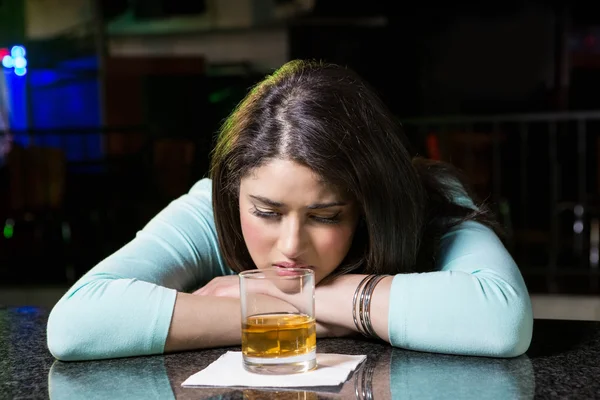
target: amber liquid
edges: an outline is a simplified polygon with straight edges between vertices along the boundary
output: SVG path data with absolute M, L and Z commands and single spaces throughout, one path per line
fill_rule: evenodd
M 301 314 L 275 313 L 277 314 L 262 314 L 249 317 L 242 324 L 242 351 L 244 356 L 269 359 L 308 355 L 316 350 L 316 324 L 314 318 Z

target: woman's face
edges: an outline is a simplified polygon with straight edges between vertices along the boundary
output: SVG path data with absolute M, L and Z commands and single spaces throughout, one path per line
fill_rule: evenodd
M 276 159 L 252 171 L 241 179 L 239 200 L 241 227 L 246 245 L 254 263 L 258 269 L 273 267 L 308 267 L 315 271 L 316 284 L 337 268 L 349 251 L 358 220 L 358 212 L 357 205 L 320 179 L 311 169 L 289 160 Z

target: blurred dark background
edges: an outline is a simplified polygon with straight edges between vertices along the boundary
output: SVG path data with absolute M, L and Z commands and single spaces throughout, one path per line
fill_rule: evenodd
M 589 2 L 544 1 L 487 3 L 423 1 L 407 4 L 390 1 L 292 0 L 196 0 L 192 2 L 159 0 L 0 0 L 0 260 L 0 289 L 55 287 L 59 292 L 128 240 L 159 210 L 207 174 L 209 155 L 218 126 L 257 80 L 292 58 L 315 58 L 347 65 L 356 70 L 376 88 L 403 124 L 416 153 L 454 163 L 472 178 L 479 195 L 488 201 L 507 229 L 506 245 L 517 261 L 533 294 L 600 295 L 599 250 L 600 128 L 600 18 Z

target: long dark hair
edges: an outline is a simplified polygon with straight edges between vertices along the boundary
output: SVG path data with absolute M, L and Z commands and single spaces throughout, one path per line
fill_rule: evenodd
M 225 261 L 233 269 L 239 271 L 255 268 L 244 242 L 239 219 L 239 187 L 241 178 L 252 170 L 275 158 L 287 158 L 310 168 L 326 181 L 349 194 L 359 205 L 361 216 L 351 249 L 335 274 L 352 272 L 390 274 L 429 270 L 433 268 L 441 235 L 453 226 L 465 220 L 477 220 L 492 227 L 493 222 L 486 208 L 481 203 L 474 206 L 456 203 L 456 197 L 470 197 L 468 185 L 452 166 L 413 156 L 401 128 L 392 114 L 371 87 L 349 68 L 313 61 L 294 60 L 287 63 L 254 87 L 223 124 L 212 156 L 213 204 L 217 234 Z

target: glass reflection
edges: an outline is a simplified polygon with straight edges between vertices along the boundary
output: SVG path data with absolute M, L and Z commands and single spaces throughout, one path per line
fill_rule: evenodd
M 270 397 L 274 398 L 278 400 L 317 400 L 320 398 L 324 398 L 315 392 L 305 391 L 277 391 L 275 390 L 271 391 L 248 389 L 243 390 L 243 400 L 258 400 L 265 399 L 265 397 Z

